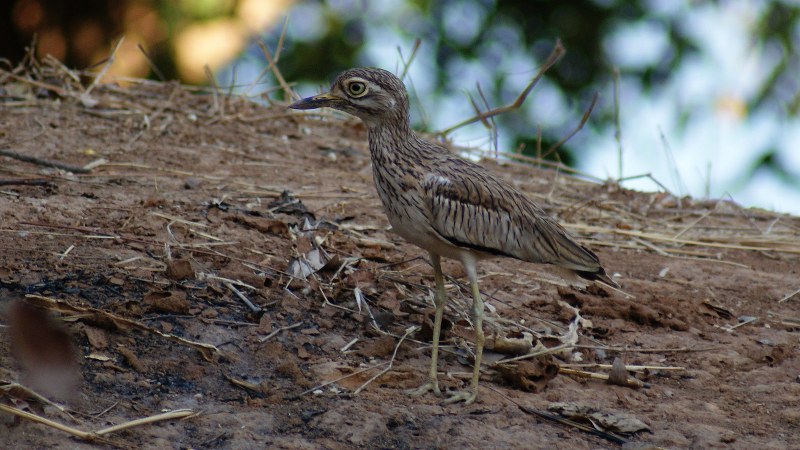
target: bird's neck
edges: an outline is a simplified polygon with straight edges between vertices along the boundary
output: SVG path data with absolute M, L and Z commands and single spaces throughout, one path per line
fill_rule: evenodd
M 416 138 L 410 127 L 408 118 L 389 121 L 383 121 L 372 123 L 366 123 L 368 131 L 369 146 L 371 155 L 374 159 L 382 160 L 393 159 L 393 156 L 403 152 L 409 148 L 409 142 Z

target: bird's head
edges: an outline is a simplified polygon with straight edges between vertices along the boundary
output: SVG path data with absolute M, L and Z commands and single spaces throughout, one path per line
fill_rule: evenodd
M 329 92 L 306 98 L 290 104 L 289 108 L 301 110 L 315 109 L 323 107 L 330 107 L 351 114 L 360 118 L 369 126 L 377 126 L 383 123 L 401 123 L 406 126 L 408 119 L 408 96 L 404 85 L 401 80 L 391 73 L 385 70 L 376 68 L 356 68 L 342 72 L 332 84 Z

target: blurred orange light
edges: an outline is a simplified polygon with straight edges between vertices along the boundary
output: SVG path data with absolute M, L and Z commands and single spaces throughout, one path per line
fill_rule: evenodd
M 12 21 L 21 32 L 28 33 L 33 33 L 40 25 L 44 16 L 44 12 L 41 3 L 36 0 L 18 0 L 14 5 L 12 12 Z
M 50 55 L 59 60 L 63 60 L 66 56 L 67 44 L 64 36 L 60 29 L 54 27 L 39 31 L 37 47 L 37 54 L 41 56 Z

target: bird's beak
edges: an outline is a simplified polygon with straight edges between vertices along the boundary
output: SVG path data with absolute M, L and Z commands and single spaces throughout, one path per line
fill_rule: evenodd
M 292 109 L 303 110 L 315 109 L 332 105 L 341 99 L 329 93 L 324 93 L 318 95 L 299 100 L 287 106 Z

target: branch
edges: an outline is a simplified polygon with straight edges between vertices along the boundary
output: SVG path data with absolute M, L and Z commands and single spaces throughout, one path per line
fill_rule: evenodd
M 545 62 L 540 68 L 536 75 L 514 101 L 510 104 L 493 109 L 477 115 L 465 120 L 438 133 L 440 135 L 444 136 L 459 128 L 491 117 L 518 109 L 526 99 L 533 88 L 543 76 L 545 72 L 551 68 L 566 52 L 560 40 L 557 40 L 553 50 Z

